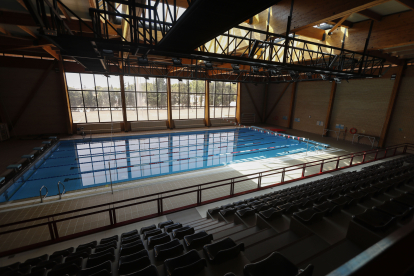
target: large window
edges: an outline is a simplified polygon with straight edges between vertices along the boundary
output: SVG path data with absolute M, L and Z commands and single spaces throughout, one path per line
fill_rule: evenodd
M 66 73 L 67 84 L 73 121 L 75 123 L 109 122 L 114 121 L 123 121 L 122 108 L 119 76 L 113 76 L 107 77 L 103 75 L 93 74 Z
M 232 118 L 236 116 L 237 89 L 237 85 L 236 83 L 212 81 L 210 83 L 209 98 L 210 114 L 210 118 L 225 118 L 230 117 Z
M 148 120 L 167 120 L 167 86 L 165 78 L 145 78 L 141 77 L 125 76 L 124 81 L 127 115 L 127 121 Z
M 171 79 L 171 93 L 172 115 L 172 119 L 176 120 L 181 119 L 189 119 L 204 118 L 205 113 L 204 109 L 205 105 L 205 81 L 199 80 L 184 80 L 180 81 L 176 79 Z

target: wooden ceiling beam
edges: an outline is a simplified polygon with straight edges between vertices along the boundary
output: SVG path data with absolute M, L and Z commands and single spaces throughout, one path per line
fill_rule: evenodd
M 367 9 L 365 10 L 364 10 L 357 12 L 359 14 L 369 18 L 376 21 L 381 21 L 382 17 L 381 15 L 377 13 Z
M 27 10 L 27 9 L 26 5 L 25 5 L 23 0 L 16 0 L 21 6 Z
M 59 9 L 63 14 L 69 23 L 72 20 L 69 14 L 63 6 L 59 3 L 57 3 Z
M 0 26 L 0 32 L 6 35 L 7 36 L 11 36 L 11 33 L 7 31 L 7 30 Z
M 377 50 L 373 50 L 368 52 L 369 54 L 378 57 L 383 58 L 388 62 L 393 63 L 391 64 L 401 65 L 404 63 L 399 59 L 388 54 L 382 52 L 382 51 Z
M 395 0 L 398 2 L 402 4 L 408 8 L 411 8 L 409 9 L 414 10 L 414 0 Z
M 59 60 L 59 55 L 56 51 L 51 48 L 51 46 L 47 45 L 46 45 L 42 47 L 43 49 L 44 50 L 52 56 L 57 60 Z
M 328 35 L 331 35 L 337 28 L 341 26 L 341 24 L 351 15 L 349 14 L 347 15 L 346 15 L 337 22 L 328 33 Z
M 339 26 L 347 28 L 352 28 L 353 24 L 353 22 L 346 20 Z M 326 22 L 330 24 L 332 25 L 334 25 L 338 22 L 339 22 L 340 19 L 336 19 L 334 20 Z
M 296 32 L 297 35 L 305 36 L 303 37 L 313 38 L 318 40 L 323 41 L 325 36 L 325 30 L 312 27 L 310 27 Z
M 34 33 L 30 30 L 30 29 L 25 26 L 18 25 L 18 27 L 33 37 L 37 39 L 39 37 Z

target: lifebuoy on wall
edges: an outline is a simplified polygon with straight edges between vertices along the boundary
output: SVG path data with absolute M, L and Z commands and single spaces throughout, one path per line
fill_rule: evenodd
M 357 133 L 357 129 L 355 128 L 351 128 L 350 131 L 351 134 L 353 134 Z

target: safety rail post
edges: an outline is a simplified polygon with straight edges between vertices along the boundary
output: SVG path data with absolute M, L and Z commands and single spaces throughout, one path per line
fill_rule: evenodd
M 197 189 L 197 205 L 201 205 L 201 186 L 198 186 Z
M 258 178 L 258 187 L 256 188 L 260 189 L 261 187 L 261 180 L 262 174 L 260 171 Z
M 374 159 L 375 160 L 377 160 L 377 158 L 379 150 L 377 148 L 376 153 Z
M 385 149 L 384 155 L 381 159 L 388 157 L 387 156 L 387 149 Z
M 302 178 L 306 177 L 305 176 L 306 163 L 303 164 L 302 174 Z
M 110 225 L 113 225 L 114 223 L 113 215 L 112 210 L 111 208 L 108 209 L 110 221 Z
M 57 238 L 58 240 L 59 237 L 57 225 L 55 220 L 54 222 L 54 218 L 52 217 L 53 220 L 52 223 L 54 231 L 55 238 Z
M 323 159 L 320 167 L 320 173 L 324 172 L 323 171 L 324 161 Z
M 51 239 L 51 240 L 55 240 L 55 237 L 53 229 L 52 224 L 49 220 L 49 217 L 48 219 L 48 227 Z
M 281 180 L 281 184 L 282 183 L 284 182 L 285 174 L 285 168 L 283 168 Z
M 110 209 L 112 210 L 113 221 L 115 225 L 117 223 L 116 214 L 116 209 L 114 208 Z
M 360 163 L 365 163 L 366 153 L 367 152 L 364 152 L 362 162 Z
M 157 200 L 158 215 L 159 214 L 160 216 L 163 212 L 163 205 L 162 196 L 161 198 L 159 194 Z
M 234 178 L 233 178 L 229 181 L 231 181 L 230 184 L 230 196 L 233 196 L 234 194 L 234 187 L 235 183 L 234 182 Z
M 354 155 L 351 156 L 350 165 L 348 166 L 352 166 Z
M 338 156 L 336 166 L 336 171 L 338 169 L 340 160 L 340 156 L 339 158 Z

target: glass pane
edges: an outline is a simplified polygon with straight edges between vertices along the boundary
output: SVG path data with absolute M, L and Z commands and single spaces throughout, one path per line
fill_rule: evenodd
M 83 107 L 82 91 L 69 91 L 70 104 L 72 108 L 75 107 Z
M 173 105 L 172 110 L 172 118 L 173 120 L 178 119 L 179 119 L 179 107 L 174 107 Z
M 69 90 L 80 90 L 81 88 L 80 78 L 80 74 L 76 73 L 66 73 L 66 78 L 68 89 Z
M 124 87 L 125 91 L 135 91 L 135 77 L 131 76 L 124 76 Z
M 195 80 L 189 80 L 189 92 L 192 93 L 196 93 L 197 89 L 197 81 Z
M 213 117 L 217 118 L 221 118 L 222 117 L 221 112 L 222 112 L 222 108 L 221 107 L 217 108 L 216 106 L 215 111 L 215 116 Z
M 87 122 L 90 123 L 95 122 L 99 122 L 98 110 L 97 108 L 93 108 L 89 109 L 87 107 L 86 112 Z
M 181 93 L 185 92 L 183 93 L 188 93 L 188 80 L 182 80 L 180 83 L 180 91 Z
M 197 118 L 204 118 L 205 116 L 205 112 L 204 108 L 199 108 L 201 107 L 197 108 Z
M 222 95 L 218 94 L 218 96 L 216 93 L 214 104 L 216 107 L 219 106 L 221 106 L 223 103 L 222 99 L 223 101 Z
M 224 82 L 223 85 L 224 83 L 223 92 L 225 94 L 230 94 L 231 89 L 230 85 L 232 84 L 228 82 Z
M 189 94 L 189 106 L 197 106 L 197 99 L 196 94 Z
M 180 110 L 180 119 L 188 119 L 188 108 L 186 107 L 181 107 Z
M 147 108 L 145 107 L 138 107 L 138 120 L 148 120 Z
M 111 113 L 109 108 L 100 108 L 99 111 L 100 122 L 111 122 Z
M 196 119 L 197 117 L 197 108 L 195 107 L 189 107 L 189 119 Z
M 222 98 L 223 96 L 223 100 L 222 105 L 225 106 L 229 106 L 230 104 L 230 100 L 229 95 L 223 95 Z
M 84 101 L 85 107 L 97 107 L 96 96 L 96 92 L 94 91 L 83 91 Z
M 123 118 L 122 111 L 119 107 L 119 109 L 112 109 L 112 121 L 123 121 Z
M 137 77 L 135 78 L 136 82 L 136 91 L 139 92 L 146 92 L 146 79 L 142 77 Z
M 157 109 L 148 109 L 148 116 L 149 116 L 148 120 L 158 120 L 158 113 Z
M 157 78 L 157 86 L 158 92 L 167 92 L 167 86 L 166 79 L 164 78 Z
M 96 90 L 101 91 L 108 91 L 108 84 L 107 77 L 103 75 L 97 74 L 95 74 L 95 80 Z
M 170 79 L 171 87 L 171 92 L 179 92 L 179 83 L 178 79 Z
M 158 110 L 159 114 L 159 120 L 167 120 L 167 107 L 165 106 L 163 107 Z
M 147 91 L 150 92 L 155 92 L 157 91 L 156 88 L 157 90 L 156 85 L 156 78 L 149 78 L 147 81 Z
M 158 101 L 157 96 L 158 93 L 147 93 L 148 104 L 148 108 L 157 108 L 158 105 L 157 104 Z
M 210 82 L 209 85 L 210 85 L 209 89 L 210 95 L 215 93 L 215 82 Z
M 85 113 L 83 108 L 73 108 L 71 109 L 72 113 L 72 117 L 73 123 L 84 123 L 86 122 L 85 117 Z
M 215 85 L 215 93 L 217 94 L 221 94 L 223 90 L 223 82 L 216 82 Z
M 237 83 L 233 84 L 232 82 L 231 87 L 231 94 L 237 95 Z
M 174 106 L 178 106 L 179 104 L 179 93 L 171 93 L 171 105 Z
M 113 75 L 108 78 L 109 87 L 109 91 L 118 91 L 122 90 L 120 88 L 120 81 L 119 76 L 113 76 Z
M 135 92 L 125 92 L 125 95 L 126 107 L 135 107 L 136 105 L 136 99 L 135 95 L 136 96 Z
M 197 82 L 197 93 L 205 94 L 205 81 L 199 80 Z
M 236 106 L 237 96 L 238 95 L 231 95 L 229 96 L 230 106 Z
M 136 108 L 127 108 L 126 113 L 127 111 L 127 120 L 130 121 L 137 121 L 137 113 Z
M 119 92 L 110 92 L 110 95 L 111 107 L 122 107 L 121 97 L 121 93 Z
M 198 94 L 197 97 L 197 106 L 205 106 L 205 95 Z
M 189 102 L 188 104 L 188 94 L 186 93 L 180 93 L 180 106 L 188 106 Z
M 236 115 L 236 107 L 230 107 L 229 110 L 229 117 L 235 117 Z
M 158 104 L 159 108 L 161 106 L 167 106 L 167 93 L 158 93 Z
M 229 114 L 228 116 L 229 112 L 229 108 L 227 107 L 223 107 L 222 112 L 222 117 L 229 117 Z
M 215 107 L 210 107 L 209 114 L 210 118 L 215 118 L 215 112 L 213 111 L 215 111 L 214 108 Z
M 136 93 L 136 98 L 138 108 L 139 107 L 146 107 L 147 105 L 147 97 L 146 93 Z
M 211 94 L 210 92 L 209 97 L 209 104 L 210 106 L 214 106 L 214 94 Z
M 107 92 L 97 92 L 98 104 L 99 107 L 108 107 L 110 106 L 109 101 L 109 93 Z
M 80 74 L 81 78 L 81 82 L 83 90 L 95 90 L 94 74 Z

